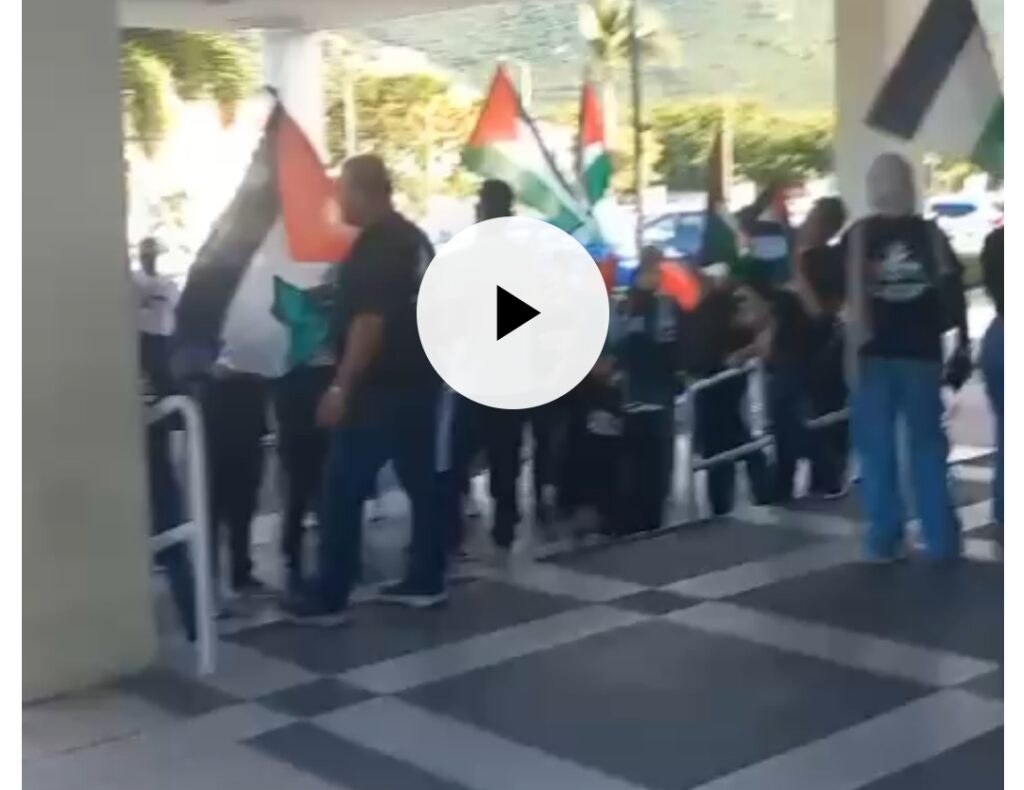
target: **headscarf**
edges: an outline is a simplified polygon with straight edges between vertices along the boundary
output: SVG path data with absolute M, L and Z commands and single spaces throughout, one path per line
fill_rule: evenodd
M 868 205 L 874 213 L 886 216 L 908 216 L 916 213 L 917 196 L 913 170 L 905 158 L 897 153 L 890 152 L 878 155 L 868 170 L 866 182 Z

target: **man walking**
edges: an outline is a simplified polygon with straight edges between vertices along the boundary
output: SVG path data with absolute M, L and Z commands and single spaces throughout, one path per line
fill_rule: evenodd
M 138 254 L 140 270 L 131 272 L 138 302 L 138 326 L 140 341 L 140 350 L 143 365 L 150 369 L 158 369 L 162 376 L 169 371 L 169 343 L 175 327 L 175 309 L 179 294 L 178 288 L 172 280 L 158 272 L 159 244 L 154 237 L 146 237 L 139 243 Z
M 446 537 L 439 521 L 435 487 L 435 436 L 440 383 L 423 350 L 416 326 L 416 298 L 422 276 L 434 253 L 424 233 L 393 208 L 390 178 L 383 162 L 374 155 L 360 155 L 346 161 L 338 184 L 346 221 L 362 230 L 347 260 L 339 265 L 335 301 L 338 364 L 332 381 L 319 404 L 318 420 L 333 431 L 325 473 L 320 520 L 321 535 L 318 575 L 311 589 L 289 601 L 286 608 L 297 620 L 323 625 L 344 623 L 351 589 L 359 578 L 363 505 L 373 490 L 378 471 L 391 460 L 412 504 L 412 535 L 406 579 L 383 589 L 379 599 L 423 609 L 446 601 L 444 582 Z

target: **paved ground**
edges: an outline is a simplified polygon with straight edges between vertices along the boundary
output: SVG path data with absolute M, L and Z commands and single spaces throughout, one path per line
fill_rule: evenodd
M 272 610 L 226 628 L 218 674 L 200 681 L 191 673 L 191 654 L 170 642 L 161 666 L 110 689 L 25 710 L 25 787 L 35 790 L 70 788 L 194 788 L 402 790 L 634 789 L 775 790 L 1002 787 L 1002 569 L 986 529 L 989 464 L 982 458 L 960 466 L 956 486 L 972 559 L 956 570 L 929 567 L 918 559 L 893 567 L 863 566 L 857 559 L 858 507 L 854 498 L 828 507 L 809 503 L 789 511 L 746 508 L 734 518 L 690 526 L 641 540 L 571 552 L 538 563 L 521 559 L 510 571 L 458 586 L 445 610 L 417 614 L 366 604 L 351 627 L 332 630 L 301 628 L 278 620 Z
M 558 551 L 539 562 L 529 526 L 512 569 L 457 586 L 447 609 L 415 614 L 368 604 L 358 606 L 353 626 L 328 631 L 283 623 L 272 605 L 224 623 L 218 673 L 200 680 L 192 672 L 192 655 L 168 630 L 159 666 L 110 688 L 24 710 L 24 786 L 33 790 L 271 789 L 430 790 L 850 790 L 1002 788 L 1003 573 L 989 520 L 991 426 L 976 382 L 956 398 L 951 410 L 956 498 L 966 530 L 968 560 L 955 570 L 931 567 L 917 557 L 896 566 L 866 566 L 857 561 L 861 512 L 856 496 L 829 504 L 804 501 L 787 510 L 745 507 L 732 518 L 699 523 L 631 542 Z M 381 504 L 381 519 L 368 527 L 367 556 L 371 577 L 392 576 L 401 565 L 406 503 L 399 492 L 388 492 Z M 274 497 L 268 492 L 257 528 L 259 573 L 278 581 Z

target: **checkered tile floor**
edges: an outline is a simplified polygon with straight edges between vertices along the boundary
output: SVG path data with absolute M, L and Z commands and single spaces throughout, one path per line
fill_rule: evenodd
M 217 675 L 198 681 L 187 668 L 191 657 L 170 652 L 162 666 L 95 694 L 25 709 L 24 782 L 30 790 L 188 788 L 404 790 L 628 790 L 795 790 L 1002 787 L 1002 567 L 987 527 L 988 466 L 975 460 L 956 474 L 971 559 L 956 569 L 934 568 L 918 560 L 881 568 L 857 563 L 857 501 L 782 509 L 745 509 L 734 517 L 527 564 L 458 587 L 444 610 L 415 613 L 366 604 L 349 627 L 318 631 L 267 618 L 224 636 Z

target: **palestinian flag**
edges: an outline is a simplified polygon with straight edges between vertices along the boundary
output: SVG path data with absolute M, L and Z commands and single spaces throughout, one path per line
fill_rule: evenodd
M 499 65 L 479 117 L 462 155 L 463 162 L 467 168 L 485 177 L 504 180 L 512 187 L 518 201 L 536 210 L 557 227 L 571 233 L 588 221 L 588 215 L 558 170 L 553 159 L 544 146 L 535 125 L 525 112 L 505 69 Z
M 332 265 L 348 254 L 355 232 L 343 224 L 334 187 L 309 140 L 279 102 L 275 101 L 261 140 L 234 198 L 214 225 L 190 270 L 177 308 L 176 357 L 186 372 L 202 372 L 219 360 L 235 371 L 275 377 L 309 360 L 327 340 L 328 324 L 325 297 L 330 291 Z
M 866 119 L 870 126 L 912 142 L 922 150 L 970 159 L 991 172 L 1001 172 L 1003 160 L 1003 98 L 1000 83 L 987 42 L 972 0 L 931 0 L 880 89 Z
M 590 80 L 585 80 L 583 85 L 579 118 L 578 155 L 579 178 L 588 201 L 592 205 L 596 203 L 605 195 L 610 183 L 612 170 L 610 157 L 606 147 L 602 115 L 594 88 Z
M 725 263 L 731 268 L 735 266 L 738 258 L 738 246 L 735 229 L 728 214 L 727 199 L 727 190 L 731 177 L 731 137 L 724 121 L 718 128 L 713 139 L 708 161 L 707 207 L 701 247 L 698 263 L 701 267 L 708 266 L 718 263 Z

